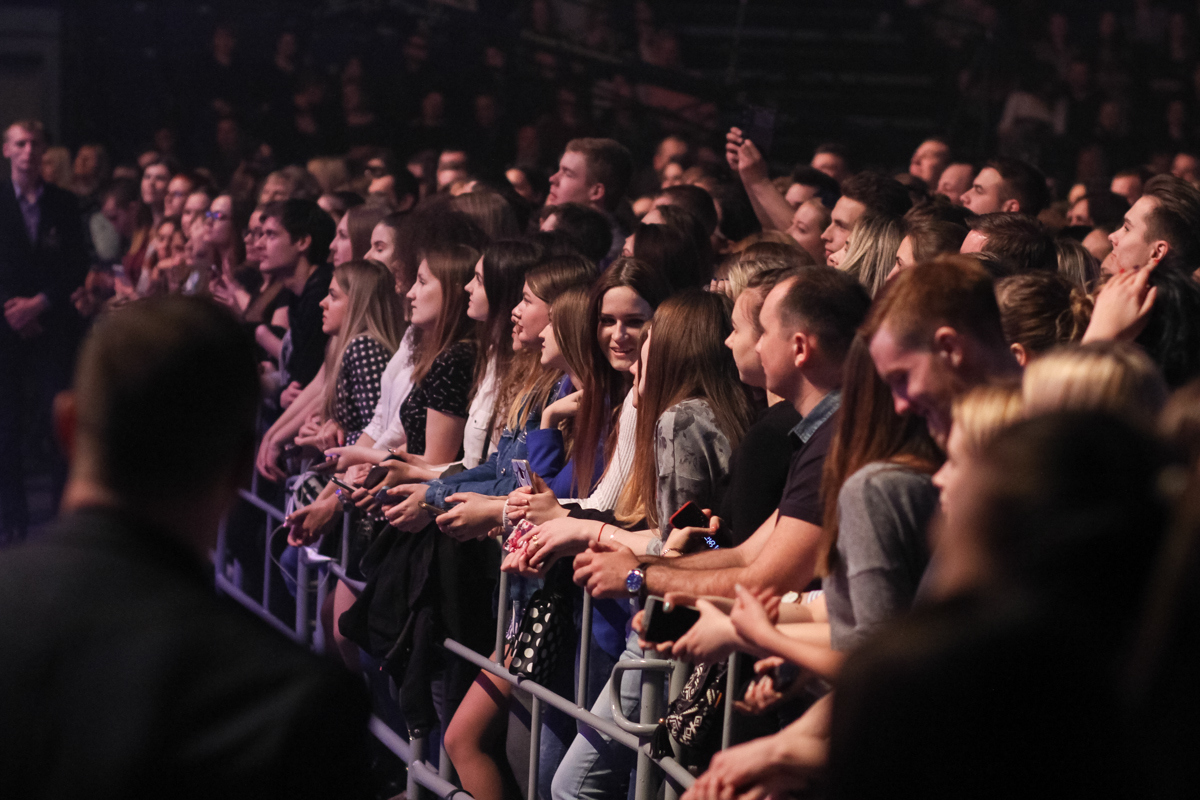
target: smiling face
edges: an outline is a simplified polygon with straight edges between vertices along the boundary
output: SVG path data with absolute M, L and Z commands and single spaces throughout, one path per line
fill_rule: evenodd
M 748 386 L 764 388 L 766 380 L 763 371 L 762 361 L 757 351 L 759 333 L 750 317 L 753 303 L 757 302 L 758 289 L 747 289 L 742 292 L 735 303 L 732 315 L 732 331 L 725 341 L 725 345 L 731 350 L 741 381 Z
M 534 294 L 528 283 L 524 283 L 521 301 L 515 306 L 512 313 L 514 349 L 527 349 L 536 350 L 542 347 L 541 333 L 550 323 L 550 313 L 549 304 Z
M 348 300 L 348 296 L 342 288 L 335 275 L 330 282 L 328 294 L 320 303 L 323 312 L 322 317 L 322 330 L 326 335 L 333 336 L 340 332 L 345 316 Z
M 958 378 L 943 358 L 930 349 L 908 348 L 898 338 L 886 322 L 870 341 L 869 350 L 877 371 L 891 391 L 897 414 L 913 413 L 924 418 L 931 434 L 940 444 L 944 444 L 950 428 L 952 402 L 959 389 Z
M 643 328 L 653 315 L 653 310 L 647 302 L 631 288 L 620 286 L 607 290 L 601 302 L 599 324 L 597 333 L 601 351 L 604 352 L 613 368 L 619 371 L 628 372 L 637 360 Z
M 834 253 L 842 249 L 846 244 L 851 231 L 854 225 L 866 210 L 865 205 L 848 197 L 842 196 L 838 200 L 831 213 L 831 222 L 821 237 L 824 244 L 824 250 L 823 259 L 828 266 L 837 266 L 828 259 Z
M 473 276 L 470 282 L 466 285 L 465 290 L 469 296 L 467 314 L 470 319 L 479 322 L 486 322 L 490 312 L 489 304 L 484 285 L 483 272 L 483 258 L 481 257 L 476 263 Z
M 423 330 L 434 330 L 442 309 L 443 301 L 443 289 L 441 283 L 430 271 L 427 260 L 422 259 L 417 272 L 416 280 L 407 295 L 411 310 L 411 324 Z

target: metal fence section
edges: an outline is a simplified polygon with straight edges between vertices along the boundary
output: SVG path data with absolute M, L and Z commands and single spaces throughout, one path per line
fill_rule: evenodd
M 579 676 L 572 701 L 533 681 L 513 675 L 503 664 L 504 637 L 509 623 L 508 602 L 500 601 L 495 640 L 495 661 L 450 638 L 443 642 L 443 648 L 531 697 L 530 744 L 527 800 L 537 800 L 542 710 L 548 705 L 637 753 L 634 800 L 654 800 L 665 780 L 666 800 L 674 800 L 694 782 L 694 776 L 678 761 L 679 746 L 672 741 L 674 756 L 654 758 L 649 740 L 663 714 L 663 696 L 676 697 L 686 680 L 689 666 L 679 661 L 651 658 L 618 662 L 613 672 L 613 721 L 591 713 L 587 676 L 591 638 L 591 596 L 584 592 L 579 656 Z M 214 557 L 216 587 L 301 645 L 324 650 L 323 631 L 316 618 L 327 595 L 330 576 L 341 581 L 357 594 L 365 584 L 346 577 L 352 514 L 343 512 L 341 562 L 315 554 L 306 548 L 299 548 L 295 618 L 288 623 L 270 612 L 271 570 L 277 563 L 271 552 L 272 532 L 283 522 L 285 513 L 256 495 L 253 488 L 240 491 L 241 499 L 266 515 L 262 598 L 249 595 L 228 572 L 227 526 L 222 524 Z M 426 791 L 446 800 L 466 800 L 471 796 L 450 781 L 450 761 L 442 749 L 439 769 L 430 762 L 425 738 L 406 739 L 377 717 L 371 717 L 370 730 L 380 742 L 406 763 L 408 770 L 408 798 L 418 800 Z M 641 672 L 641 709 L 638 721 L 627 720 L 620 707 L 618 685 L 624 671 Z M 730 746 L 736 674 L 736 654 L 730 657 L 721 748 Z M 499 573 L 500 598 L 507 597 L 508 575 Z

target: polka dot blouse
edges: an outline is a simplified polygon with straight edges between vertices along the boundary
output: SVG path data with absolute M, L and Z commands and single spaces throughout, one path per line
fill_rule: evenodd
M 423 455 L 426 449 L 426 434 L 427 410 L 431 409 L 450 416 L 466 419 L 469 413 L 470 391 L 472 387 L 476 348 L 474 342 L 456 342 L 439 354 L 420 383 L 415 386 L 401 406 L 399 414 L 406 433 L 408 453 Z
M 385 346 L 368 335 L 364 334 L 351 340 L 343 352 L 336 391 L 334 417 L 344 431 L 347 445 L 355 443 L 363 430 L 371 421 L 381 393 L 381 379 L 392 354 Z

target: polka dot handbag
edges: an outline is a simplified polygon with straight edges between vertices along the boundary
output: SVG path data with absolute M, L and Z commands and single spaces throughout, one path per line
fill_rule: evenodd
M 572 604 L 569 598 L 560 592 L 542 588 L 535 592 L 529 600 L 513 643 L 513 656 L 509 667 L 512 674 L 530 679 L 539 684 L 546 685 L 554 673 L 560 659 L 571 646 L 574 627 L 571 620 Z

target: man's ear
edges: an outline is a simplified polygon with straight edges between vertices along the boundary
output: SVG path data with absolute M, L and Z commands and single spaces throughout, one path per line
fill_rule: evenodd
M 963 337 L 954 329 L 948 326 L 941 326 L 934 332 L 933 343 L 933 353 L 953 369 L 961 368 L 964 358 L 964 344 Z
M 1157 240 L 1151 244 L 1150 256 L 1148 262 L 1144 266 L 1155 266 L 1165 257 L 1170 250 L 1170 246 L 1168 242 L 1164 240 Z
M 1002 203 L 999 211 L 1013 213 L 1018 213 L 1021 211 L 1019 199 L 1011 198 Z
M 305 254 L 306 256 L 312 243 L 312 239 L 311 235 L 306 235 L 294 241 L 294 245 L 299 249 L 301 253 Z
M 598 181 L 589 187 L 588 192 L 588 198 L 591 203 L 598 205 L 603 205 L 606 193 L 605 187 L 602 182 Z
M 68 462 L 74 462 L 77 441 L 78 425 L 78 407 L 76 397 L 72 391 L 67 390 L 57 394 L 54 398 L 52 412 L 55 437 Z
M 1029 363 L 1029 353 L 1022 344 L 1014 343 L 1009 347 L 1018 364 L 1023 368 Z
M 793 350 L 793 362 L 798 369 L 808 363 L 813 358 L 813 339 L 812 335 L 803 331 L 796 331 L 792 336 L 790 343 Z

